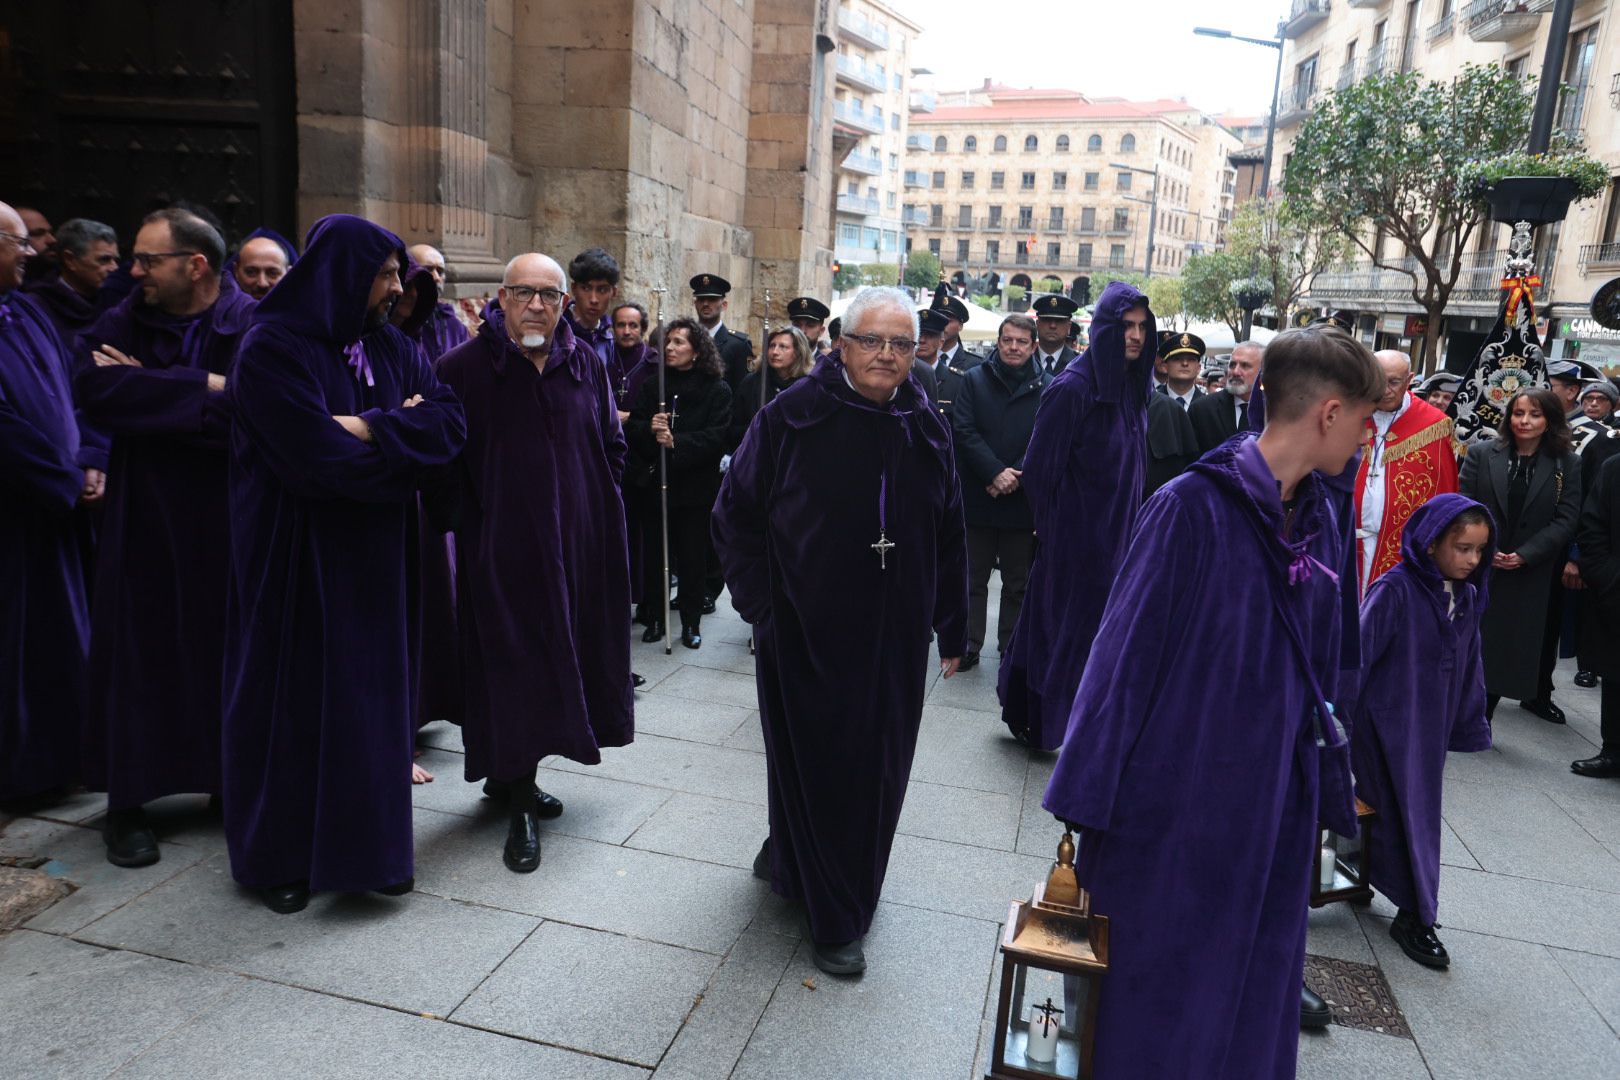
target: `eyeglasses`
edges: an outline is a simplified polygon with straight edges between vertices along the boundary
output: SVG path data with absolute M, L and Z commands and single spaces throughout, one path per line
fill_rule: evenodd
M 29 252 L 38 252 L 36 248 L 29 237 L 24 235 L 13 234 L 5 232 L 0 232 L 0 237 L 10 241 L 16 245 L 19 249 Z
M 502 285 L 508 295 L 522 307 L 527 307 L 537 295 L 546 308 L 557 308 L 561 303 L 565 293 L 555 288 L 537 288 L 519 285 Z
M 133 252 L 131 257 L 134 264 L 139 266 L 143 271 L 149 271 L 154 262 L 171 257 L 192 256 L 201 253 L 194 251 L 181 250 L 168 252 Z
M 915 340 L 903 338 L 886 339 L 872 335 L 863 335 L 843 334 L 843 338 L 856 344 L 863 350 L 870 353 L 877 353 L 886 346 L 897 356 L 910 355 L 915 349 L 917 344 Z

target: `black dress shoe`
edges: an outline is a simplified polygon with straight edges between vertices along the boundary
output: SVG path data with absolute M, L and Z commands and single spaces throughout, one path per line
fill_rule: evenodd
M 537 788 L 534 807 L 537 817 L 544 820 L 551 820 L 560 817 L 564 809 L 562 802 L 556 797 Z
M 761 848 L 754 861 L 752 869 L 753 876 L 761 880 L 769 882 L 772 878 L 770 855 L 770 841 L 768 836 L 762 843 Z
M 379 894 L 389 896 L 400 896 L 408 894 L 414 890 L 414 878 L 412 877 L 401 882 L 373 890 Z
M 980 661 L 980 654 L 977 652 L 967 652 L 960 658 L 957 669 L 959 671 L 967 671 L 977 667 Z
M 1571 771 L 1579 775 L 1594 778 L 1611 778 L 1620 777 L 1620 753 L 1612 753 L 1605 751 L 1593 757 L 1572 762 Z
M 1300 1026 L 1305 1029 L 1315 1029 L 1327 1026 L 1332 1021 L 1332 1012 L 1325 1000 L 1307 987 L 1302 986 Z
M 701 647 L 702 641 L 701 632 L 695 627 L 690 626 L 683 627 L 681 635 L 681 643 L 686 647 L 690 649 L 697 649 Z
M 716 613 L 716 597 L 712 596 L 706 596 L 701 609 L 702 614 L 709 615 Z
M 1582 688 L 1593 688 L 1597 686 L 1599 681 L 1598 676 L 1592 671 L 1582 670 L 1577 672 L 1573 679 L 1575 685 Z
M 1520 706 L 1533 714 L 1551 723 L 1558 724 L 1565 724 L 1567 719 L 1563 711 L 1550 698 L 1545 700 L 1521 701 Z
M 536 870 L 541 860 L 541 846 L 537 813 L 532 810 L 517 810 L 510 815 L 509 828 L 503 851 L 503 860 L 508 869 L 516 873 L 528 873 Z
M 822 971 L 834 975 L 846 976 L 859 974 L 865 970 L 866 964 L 860 941 L 847 942 L 849 943 L 831 944 L 816 942 L 812 943 L 813 952 L 812 957 L 815 966 Z
M 144 867 L 157 863 L 161 857 L 157 841 L 146 821 L 143 810 L 137 807 L 132 809 L 109 810 L 104 821 L 103 834 L 108 860 L 113 865 L 126 868 Z
M 1391 924 L 1389 933 L 1392 938 L 1407 956 L 1418 963 L 1431 968 L 1442 969 L 1449 967 L 1449 954 L 1434 933 L 1435 927 L 1421 924 L 1416 915 L 1402 908 Z
M 632 672 L 632 682 L 633 688 L 639 688 L 645 685 L 646 679 L 642 676 L 636 673 Z
M 291 914 L 301 911 L 307 906 L 310 896 L 309 888 L 307 882 L 297 882 L 265 889 L 262 892 L 264 902 L 271 911 L 280 914 Z
M 652 643 L 662 640 L 665 634 L 664 624 L 661 620 L 653 619 L 648 623 L 641 640 L 645 643 Z

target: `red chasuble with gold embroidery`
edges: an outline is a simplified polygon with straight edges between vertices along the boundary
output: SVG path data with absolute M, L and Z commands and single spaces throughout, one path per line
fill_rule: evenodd
M 1369 419 L 1356 479 L 1355 500 L 1359 540 L 1368 540 L 1364 510 L 1369 474 L 1374 473 L 1373 482 L 1383 484 L 1382 514 L 1378 524 L 1370 574 L 1366 564 L 1368 543 L 1358 543 L 1358 568 L 1364 592 L 1371 583 L 1401 560 L 1401 532 L 1413 512 L 1435 495 L 1458 491 L 1458 462 L 1451 445 L 1452 421 L 1445 413 L 1409 393 L 1407 407 L 1390 426 L 1380 448 L 1375 423 Z

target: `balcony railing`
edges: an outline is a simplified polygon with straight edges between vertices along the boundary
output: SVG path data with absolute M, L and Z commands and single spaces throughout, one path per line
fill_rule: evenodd
M 908 188 L 924 188 L 928 186 L 929 182 L 929 176 L 922 172 L 915 170 L 905 170 L 903 180 L 904 186 Z
M 845 171 L 874 175 L 882 173 L 882 160 L 878 154 L 861 154 L 857 152 L 852 152 L 843 161 L 840 167 Z
M 1074 235 L 1081 236 L 1093 236 L 1100 235 L 1101 231 L 1096 224 L 1087 225 L 1081 224 L 1074 227 L 1073 231 Z
M 867 197 L 842 193 L 838 195 L 837 211 L 841 213 L 864 215 L 873 215 L 879 213 L 879 200 L 874 197 Z
M 836 59 L 836 71 L 838 78 L 848 83 L 873 91 L 882 92 L 888 90 L 888 80 L 886 71 L 852 56 L 840 54 Z
M 1542 13 L 1529 10 L 1529 6 L 1521 0 L 1476 0 L 1466 8 L 1463 16 L 1468 36 L 1475 41 L 1499 42 L 1512 40 L 1534 31 Z
M 1015 230 L 1022 234 L 1028 234 L 1034 231 L 1035 227 L 1033 219 L 1019 219 L 1016 223 Z
M 937 229 L 941 228 L 943 219 L 937 222 L 932 221 L 929 213 L 919 208 L 909 207 L 903 209 L 902 216 L 902 223 L 909 225 L 917 225 Z
M 1061 220 L 1048 220 L 1042 227 L 1042 231 L 1046 233 L 1057 234 L 1062 234 L 1066 232 L 1066 224 Z
M 964 219 L 959 217 L 953 221 L 950 227 L 953 231 L 957 231 L 970 232 L 974 230 L 974 223 L 972 219 Z
M 1283 91 L 1279 105 L 1277 118 L 1279 127 L 1288 127 L 1302 120 L 1313 110 L 1319 90 L 1315 84 L 1297 84 Z
M 889 46 L 889 32 L 861 15 L 840 9 L 837 21 L 839 31 L 846 36 L 871 48 L 886 50 Z
M 1357 79 L 1358 66 L 1354 61 L 1346 64 L 1341 68 L 1335 84 L 1336 89 L 1343 90 L 1352 85 Z
M 1415 258 L 1408 256 L 1387 261 L 1388 267 L 1376 266 L 1369 260 L 1331 268 L 1317 274 L 1310 285 L 1309 294 L 1312 298 L 1337 300 L 1412 299 L 1413 274 L 1422 282 L 1424 272 Z M 1501 280 L 1509 253 L 1507 248 L 1467 254 L 1450 300 L 1457 302 L 1495 303 L 1501 296 Z M 1547 250 L 1536 254 L 1536 263 L 1549 290 L 1551 271 L 1556 261 L 1556 246 L 1549 246 Z
M 1294 0 L 1288 18 L 1279 24 L 1279 36 L 1290 39 L 1295 38 L 1326 21 L 1329 15 L 1329 0 Z
M 1388 0 L 1347 0 L 1347 6 L 1353 9 L 1360 9 L 1375 10 L 1384 6 L 1390 1 Z
M 1427 29 L 1426 34 L 1427 43 L 1432 46 L 1450 37 L 1454 31 L 1455 17 L 1453 13 L 1447 13 Z
M 1362 64 L 1362 77 L 1373 77 L 1384 73 L 1390 66 L 1389 48 L 1390 42 L 1387 38 L 1373 44 L 1368 50 Z
M 906 146 L 907 151 L 918 152 L 929 152 L 931 149 L 931 141 L 922 135 L 914 134 L 907 135 Z
M 1006 231 L 1008 224 L 1007 219 L 1003 218 L 980 218 L 978 226 L 981 231 L 998 232 L 1002 232 Z
M 835 102 L 835 120 L 871 133 L 883 133 L 883 124 L 881 118 L 873 113 L 847 101 Z
M 937 101 L 936 94 L 931 91 L 913 91 L 909 96 L 909 111 L 914 112 L 930 113 L 935 111 Z
M 1620 265 L 1620 240 L 1610 242 L 1584 245 L 1579 249 L 1578 267 L 1581 274 L 1585 275 L 1590 268 L 1612 268 Z

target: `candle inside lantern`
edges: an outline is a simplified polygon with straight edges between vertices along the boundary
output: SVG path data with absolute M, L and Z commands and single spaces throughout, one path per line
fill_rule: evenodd
M 1025 1057 L 1028 1062 L 1045 1064 L 1054 1061 L 1056 1056 L 1060 1026 L 1057 1018 L 1063 1014 L 1063 1010 L 1054 1005 L 1051 998 L 1047 998 L 1044 1005 L 1033 1007 L 1031 1011 Z
M 1336 852 L 1331 846 L 1322 846 L 1320 856 L 1320 885 L 1322 889 L 1330 889 L 1334 886 L 1336 870 Z

